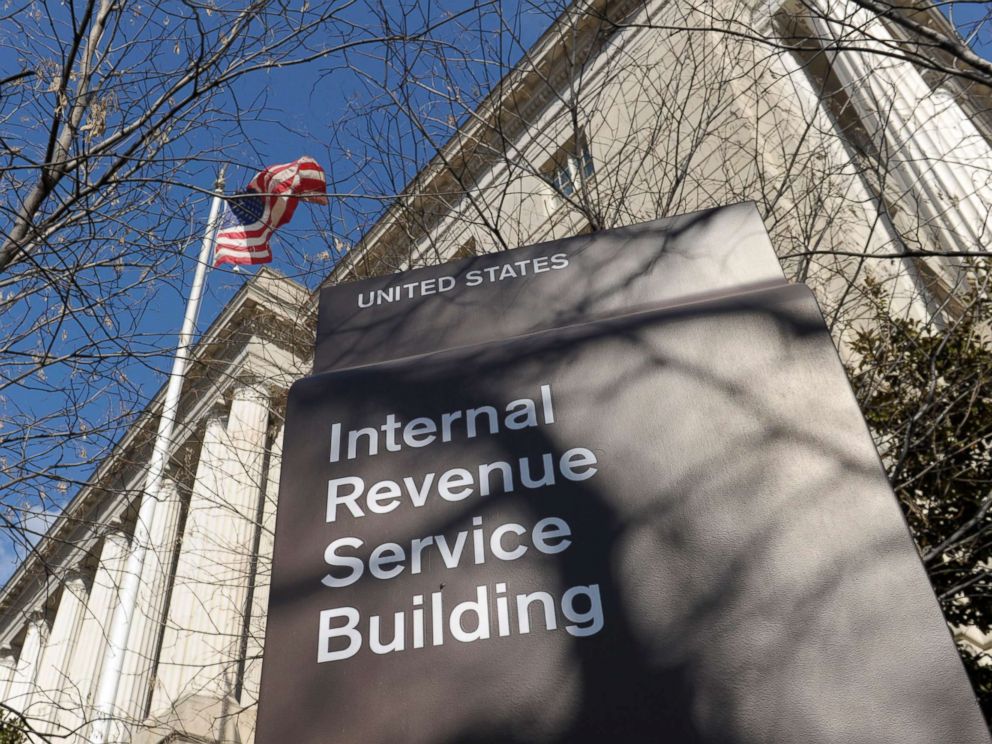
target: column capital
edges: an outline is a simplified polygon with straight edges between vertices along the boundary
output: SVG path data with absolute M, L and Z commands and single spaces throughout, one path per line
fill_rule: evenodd
M 171 498 L 175 498 L 179 492 L 179 486 L 177 482 L 174 478 L 167 476 L 163 476 L 160 483 L 159 495 L 159 501 L 164 501 Z
M 66 588 L 71 584 L 81 585 L 84 590 L 88 587 L 91 572 L 86 570 L 81 564 L 77 563 L 68 567 L 63 574 L 61 581 Z
M 126 527 L 122 512 L 112 515 L 97 527 L 98 540 L 92 548 L 97 558 L 101 559 L 107 545 L 112 544 L 116 545 L 118 549 L 126 549 L 130 542 L 130 530 Z
M 222 420 L 227 416 L 229 408 L 229 404 L 224 397 L 219 397 L 205 408 L 202 419 L 208 422 Z
M 101 536 L 114 532 L 124 532 L 124 518 L 122 513 L 116 513 L 103 520 L 101 527 Z
M 231 395 L 233 400 L 247 400 L 259 402 L 267 402 L 271 397 L 269 386 L 264 379 L 259 376 L 247 373 L 237 374 L 234 384 L 231 389 Z
M 206 409 L 203 419 L 201 420 L 205 422 L 203 431 L 204 441 L 210 439 L 212 434 L 215 439 L 219 432 L 223 432 L 228 414 L 228 406 L 223 399 L 219 399 Z
M 47 630 L 48 623 L 45 611 L 42 609 L 35 608 L 24 612 L 25 622 L 29 629 L 33 626 L 37 627 L 44 626 Z

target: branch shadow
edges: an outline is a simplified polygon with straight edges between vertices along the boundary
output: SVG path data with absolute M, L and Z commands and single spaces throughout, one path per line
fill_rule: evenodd
M 640 312 L 497 342 L 319 375 L 297 383 L 291 395 L 287 432 L 258 740 L 437 743 L 646 741 L 701 743 L 988 741 L 928 584 L 815 304 L 805 288 L 783 287 L 665 309 Z M 414 595 L 440 591 L 450 603 L 502 582 L 529 590 L 599 585 L 605 627 L 599 634 L 576 638 L 559 629 L 375 655 L 365 648 L 350 659 L 312 667 L 319 611 L 344 604 L 381 615 L 386 632 L 397 630 L 391 615 Z M 435 496 L 422 507 L 330 524 L 320 522 L 328 477 L 355 472 L 372 481 L 551 454 L 555 461 L 580 444 L 595 452 L 599 469 L 595 477 L 534 490 L 509 489 L 450 503 Z M 566 519 L 575 544 L 557 554 L 447 569 L 435 557 L 418 576 L 408 571 L 386 582 L 366 576 L 348 588 L 328 590 L 319 582 L 328 569 L 319 556 L 331 539 L 358 534 L 364 565 L 377 545 L 472 530 L 473 522 L 531 524 L 550 515 Z M 307 472 L 305 464 L 325 461 L 329 422 L 340 421 L 345 429 L 373 426 L 390 412 L 403 421 L 512 400 L 535 392 L 539 383 L 553 385 L 557 418 L 555 424 L 394 452 Z M 290 720 L 266 711 L 289 700 L 299 713 Z

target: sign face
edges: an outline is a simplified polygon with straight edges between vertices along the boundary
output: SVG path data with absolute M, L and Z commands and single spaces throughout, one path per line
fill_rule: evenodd
M 382 361 L 473 343 L 496 340 L 649 307 L 757 287 L 782 284 L 784 278 L 755 206 L 749 202 L 604 232 L 536 245 L 328 288 L 321 291 L 314 373 Z
M 931 744 L 935 742 L 988 742 L 989 736 L 818 309 L 808 289 L 779 285 L 620 314 L 471 345 L 461 345 L 316 375 L 295 384 L 289 397 L 271 591 L 256 741 L 262 744 L 509 742 L 674 742 Z

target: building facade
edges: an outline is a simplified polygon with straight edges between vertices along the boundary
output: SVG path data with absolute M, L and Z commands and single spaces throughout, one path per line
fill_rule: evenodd
M 939 324 L 957 312 L 958 298 L 976 279 L 968 253 L 983 249 L 992 221 L 992 155 L 984 95 L 952 76 L 924 70 L 896 53 L 901 31 L 850 3 L 828 0 L 697 3 L 588 0 L 572 4 L 469 116 L 453 115 L 447 142 L 325 280 L 339 282 L 745 200 L 756 201 L 788 277 L 812 286 L 843 352 L 846 334 L 865 320 L 865 278 L 882 288 L 894 311 Z M 315 310 L 312 292 L 264 268 L 247 282 L 203 335 L 183 393 L 178 430 L 155 520 L 117 696 L 112 742 L 252 742 L 279 476 L 282 418 L 287 387 L 310 370 Z M 0 699 L 41 735 L 81 744 L 92 737 L 93 704 L 163 393 L 159 394 L 0 593 Z M 972 630 L 960 630 L 977 649 L 988 640 Z M 943 17 L 923 13 L 922 20 L 947 32 Z M 733 34 L 714 30 L 714 12 Z

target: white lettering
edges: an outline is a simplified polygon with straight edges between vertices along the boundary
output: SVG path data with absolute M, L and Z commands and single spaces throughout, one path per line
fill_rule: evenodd
M 350 568 L 350 573 L 343 577 L 336 577 L 329 573 L 322 578 L 321 583 L 330 588 L 338 588 L 347 586 L 357 581 L 364 572 L 364 563 L 360 558 L 337 555 L 338 547 L 344 547 L 358 549 L 364 544 L 362 540 L 354 537 L 342 537 L 330 543 L 324 551 L 324 562 L 333 567 L 340 566 Z
M 365 515 L 356 502 L 359 496 L 363 493 L 365 485 L 362 478 L 355 476 L 344 477 L 328 480 L 328 491 L 326 517 L 326 522 L 331 523 L 336 521 L 338 504 L 346 505 L 354 518 L 359 518 Z M 345 496 L 339 496 L 338 491 L 343 486 L 350 486 L 352 489 L 351 493 Z
M 466 643 L 490 638 L 488 603 L 488 591 L 486 586 L 478 586 L 476 601 L 465 601 L 455 606 L 449 619 L 449 629 L 453 637 L 460 642 Z M 475 629 L 471 631 L 466 631 L 461 619 L 470 612 L 476 616 Z
M 399 485 L 393 481 L 388 480 L 384 480 L 374 484 L 369 490 L 367 495 L 366 502 L 370 511 L 379 514 L 389 513 L 399 506 L 400 502 L 399 497 L 401 493 Z
M 435 422 L 429 418 L 420 417 L 412 420 L 404 426 L 403 436 L 404 442 L 411 447 L 418 448 L 426 446 L 435 441 L 437 428 Z
M 321 663 L 346 659 L 355 655 L 361 647 L 362 641 L 361 634 L 355 630 L 360 618 L 358 610 L 351 607 L 343 607 L 320 612 L 318 643 L 317 662 Z M 344 648 L 332 651 L 330 647 L 332 641 L 343 636 L 349 640 Z M 332 622 L 338 618 L 346 618 L 346 623 L 340 627 L 334 627 Z
M 594 476 L 599 471 L 595 466 L 597 462 L 595 454 L 585 447 L 571 448 L 560 457 L 559 468 L 562 475 L 570 481 L 584 481 Z M 578 468 L 588 468 L 584 471 L 579 471 Z
M 527 530 L 521 525 L 514 523 L 507 523 L 495 529 L 490 538 L 490 550 L 495 557 L 501 560 L 508 561 L 516 560 L 524 555 L 528 548 L 518 542 L 517 546 L 510 550 L 505 550 L 503 546 L 502 539 L 504 535 L 511 532 L 519 536 L 525 534 Z
M 382 543 L 372 553 L 369 560 L 369 571 L 376 578 L 384 580 L 396 577 L 405 569 L 406 554 L 402 547 L 395 543 Z
M 564 551 L 570 546 L 572 541 L 568 539 L 571 535 L 569 525 L 562 519 L 555 517 L 549 517 L 541 520 L 534 526 L 532 536 L 534 547 L 541 552 L 547 554 L 556 554 Z M 558 540 L 557 544 L 549 544 L 548 540 Z

